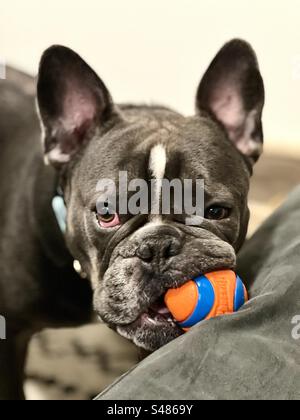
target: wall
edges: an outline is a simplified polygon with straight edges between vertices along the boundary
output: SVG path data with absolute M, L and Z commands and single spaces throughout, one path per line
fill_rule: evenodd
M 224 42 L 234 37 L 242 37 L 251 42 L 258 54 L 267 89 L 267 101 L 264 119 L 267 147 L 300 155 L 300 108 L 299 104 L 300 90 L 300 0 L 294 0 L 248 0 L 108 0 L 87 0 L 83 1 L 59 0 L 44 1 L 34 0 L 1 0 L 0 11 L 0 56 L 10 63 L 35 74 L 42 51 L 50 45 L 56 43 L 65 44 L 77 50 L 96 69 L 110 89 L 116 101 L 157 102 L 169 105 L 187 114 L 193 113 L 195 89 L 209 62 Z

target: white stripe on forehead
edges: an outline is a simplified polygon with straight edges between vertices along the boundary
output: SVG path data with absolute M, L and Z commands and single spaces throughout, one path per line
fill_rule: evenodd
M 166 150 L 164 146 L 160 144 L 156 145 L 152 149 L 150 154 L 149 167 L 155 179 L 159 180 L 163 179 L 165 175 L 166 165 L 167 161 Z
M 166 167 L 167 163 L 167 156 L 165 147 L 161 143 L 152 148 L 151 153 L 150 151 L 149 168 L 154 179 L 152 187 L 153 188 L 152 195 L 152 215 L 154 212 L 154 220 L 161 220 L 161 218 L 158 213 L 159 213 L 161 199 L 162 189 L 162 181 L 165 176 Z

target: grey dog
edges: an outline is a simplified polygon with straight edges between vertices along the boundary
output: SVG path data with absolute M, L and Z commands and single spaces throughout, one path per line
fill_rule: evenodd
M 172 110 L 158 106 L 116 105 L 105 85 L 93 70 L 73 51 L 61 46 L 50 47 L 41 58 L 37 90 L 37 101 L 43 136 L 42 146 L 38 121 L 34 113 L 33 98 L 23 94 L 12 84 L 2 81 L 0 85 L 1 204 L 0 313 L 7 321 L 7 340 L 0 340 L 0 398 L 22 398 L 22 374 L 28 341 L 33 333 L 47 326 L 72 325 L 86 322 L 91 318 L 92 305 L 102 321 L 141 348 L 152 352 L 183 334 L 164 306 L 163 297 L 168 288 L 178 287 L 199 274 L 226 268 L 235 269 L 236 254 L 245 240 L 249 218 L 247 199 L 253 167 L 263 149 L 262 113 L 264 104 L 264 86 L 254 51 L 245 41 L 233 40 L 224 46 L 214 59 L 201 81 L 196 96 L 196 115 L 185 117 Z M 205 184 L 205 208 L 200 226 L 190 226 L 185 223 L 187 214 L 177 214 L 172 206 L 171 214 L 120 214 L 112 205 L 108 196 L 102 204 L 104 211 L 99 211 L 99 199 L 96 186 L 100 179 L 110 179 L 118 183 L 120 171 L 127 171 L 128 180 L 141 179 L 145 181 L 203 179 Z M 58 190 L 62 195 L 67 210 L 65 234 L 61 233 L 51 206 Z M 79 261 L 90 282 L 81 279 L 73 269 L 74 259 Z

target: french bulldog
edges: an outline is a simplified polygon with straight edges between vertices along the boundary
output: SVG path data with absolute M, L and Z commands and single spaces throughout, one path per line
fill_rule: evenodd
M 88 282 L 79 276 L 72 266 L 74 261 L 67 248 L 52 208 L 52 199 L 57 193 L 57 174 L 53 168 L 44 164 L 42 147 L 40 139 L 40 126 L 35 107 L 35 83 L 33 78 L 7 67 L 7 78 L 0 81 L 0 185 L 1 193 L 0 212 L 1 224 L 0 233 L 0 315 L 2 321 L 0 327 L 0 400 L 9 400 L 24 399 L 23 385 L 24 369 L 28 344 L 33 334 L 46 327 L 75 326 L 90 322 L 92 315 L 92 291 Z
M 246 238 L 249 216 L 247 201 L 253 167 L 263 150 L 262 114 L 264 103 L 264 87 L 256 56 L 250 45 L 241 40 L 233 40 L 225 45 L 212 62 L 201 81 L 196 96 L 196 115 L 186 117 L 168 108 L 156 106 L 117 105 L 102 81 L 81 57 L 66 47 L 54 46 L 47 50 L 41 59 L 37 88 L 37 101 L 42 130 L 43 154 L 39 147 L 37 127 L 14 130 L 1 145 L 2 176 L 7 180 L 1 187 L 6 206 L 0 208 L 5 231 L 1 239 L 1 296 L 5 296 L 0 304 L 8 305 L 8 316 L 21 332 L 44 326 L 45 313 L 51 312 L 52 318 L 59 319 L 58 301 L 77 302 L 81 299 L 77 292 L 83 286 L 77 276 L 73 286 L 70 259 L 79 261 L 93 289 L 93 306 L 101 321 L 146 351 L 154 351 L 182 334 L 164 304 L 164 295 L 169 288 L 179 287 L 200 274 L 226 268 L 235 269 L 236 255 Z M 138 179 L 154 186 L 154 196 L 159 212 L 144 211 L 139 214 L 120 213 L 107 191 L 105 200 L 99 199 L 99 181 L 109 179 L 118 186 L 120 173 L 125 173 L 130 181 Z M 204 180 L 204 203 L 203 216 L 199 225 L 185 223 L 190 214 L 176 212 L 173 201 L 169 215 L 161 211 L 161 179 L 169 180 Z M 54 225 L 51 203 L 57 189 L 61 192 L 67 211 L 65 232 L 63 236 Z M 84 288 L 86 298 L 77 307 L 82 310 L 82 321 L 88 314 L 89 292 Z M 64 261 L 70 272 L 58 271 Z M 22 112 L 15 119 L 26 118 Z M 70 255 L 66 257 L 64 243 Z M 62 286 L 66 293 L 59 294 Z M 74 321 L 74 312 L 69 320 Z

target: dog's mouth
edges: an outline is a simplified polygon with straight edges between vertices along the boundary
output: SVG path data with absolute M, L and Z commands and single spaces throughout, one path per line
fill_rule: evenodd
M 119 326 L 116 327 L 117 332 L 122 336 L 134 342 L 139 347 L 141 347 L 149 351 L 154 351 L 181 336 L 184 332 L 177 324 L 174 318 L 164 303 L 164 297 L 162 296 L 145 311 L 133 322 L 131 324 Z
M 128 327 L 134 327 L 151 326 L 155 327 L 160 326 L 167 326 L 175 328 L 177 325 L 176 321 L 164 302 L 164 296 L 162 296 L 150 305 L 148 309 L 142 312 L 135 321 L 123 326 Z
M 154 326 L 158 326 L 167 325 L 174 328 L 177 327 L 176 321 L 167 307 L 164 302 L 164 298 L 163 296 L 150 306 L 146 312 L 142 313 L 136 322 L 139 322 L 143 324 L 149 324 Z

